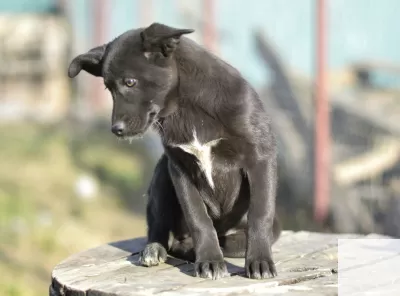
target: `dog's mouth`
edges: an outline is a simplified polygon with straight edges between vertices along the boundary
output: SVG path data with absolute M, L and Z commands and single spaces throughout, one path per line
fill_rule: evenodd
M 135 132 L 129 132 L 129 131 L 124 134 L 120 136 L 117 136 L 119 140 L 125 140 L 131 142 L 136 139 L 140 139 L 143 138 L 144 134 L 147 132 L 148 128 L 144 128 L 143 130 Z
M 142 139 L 144 134 L 145 133 L 140 133 L 138 134 L 137 134 L 133 136 L 125 136 L 118 138 L 125 141 L 128 141 L 131 145 L 133 141 L 138 139 Z
M 121 140 L 125 140 L 129 142 L 131 144 L 134 140 L 141 139 L 142 139 L 148 130 L 154 125 L 157 120 L 156 118 L 157 114 L 156 113 L 154 114 L 150 114 L 147 122 L 145 126 L 139 131 L 137 131 L 133 132 L 128 130 L 127 132 L 117 137 Z

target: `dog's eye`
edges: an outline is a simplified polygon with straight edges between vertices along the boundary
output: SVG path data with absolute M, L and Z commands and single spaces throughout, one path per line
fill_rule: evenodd
M 137 84 L 137 80 L 136 79 L 128 78 L 129 79 L 125 79 L 124 82 L 126 86 L 131 87 L 135 86 Z

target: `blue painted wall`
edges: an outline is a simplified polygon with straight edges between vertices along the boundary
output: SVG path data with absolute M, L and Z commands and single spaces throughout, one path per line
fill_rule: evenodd
M 13 13 L 30 12 L 45 12 L 49 10 L 54 3 L 56 1 L 52 0 L 1 0 L 0 3 L 0 12 L 9 12 Z
M 312 77 L 314 68 L 314 10 L 315 0 L 216 0 L 216 20 L 219 32 L 223 32 L 224 36 L 219 45 L 219 54 L 242 71 L 247 78 L 256 86 L 260 86 L 265 80 L 265 70 L 257 57 L 251 33 L 254 28 L 262 28 L 268 36 L 277 46 L 286 63 L 296 70 L 303 72 Z M 339 68 L 357 59 L 366 58 L 383 59 L 400 63 L 400 20 L 398 16 L 400 9 L 400 0 L 329 0 L 329 65 L 331 69 Z M 110 26 L 108 31 L 109 39 L 133 27 L 139 26 L 139 0 L 110 0 Z M 86 48 L 92 46 L 90 37 L 92 13 L 90 9 L 88 0 L 68 0 L 70 18 L 79 48 Z M 176 26 L 186 26 L 185 22 L 178 8 L 177 0 L 152 0 L 154 9 L 153 14 L 154 20 Z M 14 0 L 12 1 L 0 1 L 0 11 L 11 11 L 15 12 L 30 11 L 45 11 L 55 0 Z M 197 6 L 201 0 L 187 0 Z

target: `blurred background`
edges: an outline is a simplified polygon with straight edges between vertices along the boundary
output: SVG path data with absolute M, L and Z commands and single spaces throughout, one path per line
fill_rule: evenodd
M 188 36 L 214 52 L 240 70 L 259 92 L 272 119 L 279 144 L 279 176 L 278 211 L 286 229 L 339 232 L 378 233 L 400 237 L 400 38 L 398 13 L 400 2 L 396 0 L 330 0 L 325 1 L 309 0 L 89 0 L 15 0 L 0 2 L 0 295 L 13 296 L 47 295 L 51 271 L 56 264 L 73 253 L 111 241 L 145 235 L 144 211 L 146 203 L 145 193 L 155 164 L 162 151 L 157 135 L 149 133 L 144 139 L 128 143 L 118 141 L 110 132 L 111 100 L 101 80 L 83 72 L 74 80 L 66 78 L 67 67 L 74 56 L 106 42 L 129 29 L 148 25 L 155 21 L 178 27 L 193 28 L 197 31 Z

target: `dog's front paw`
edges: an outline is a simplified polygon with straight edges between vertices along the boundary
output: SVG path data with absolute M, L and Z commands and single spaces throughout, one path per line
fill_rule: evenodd
M 150 267 L 151 266 L 155 266 L 165 262 L 167 258 L 167 252 L 166 250 L 161 244 L 157 243 L 151 243 L 147 245 L 146 245 L 145 249 L 141 252 L 139 260 L 139 263 L 144 266 Z
M 220 261 L 204 261 L 196 262 L 195 265 L 195 275 L 199 277 L 206 278 L 210 278 L 215 280 L 223 277 L 227 275 L 228 273 L 226 265 L 224 261 Z
M 263 257 L 259 257 L 248 259 L 250 258 L 246 258 L 245 266 L 247 278 L 248 277 L 252 279 L 260 279 L 271 278 L 277 276 L 276 268 L 271 256 L 265 256 Z

